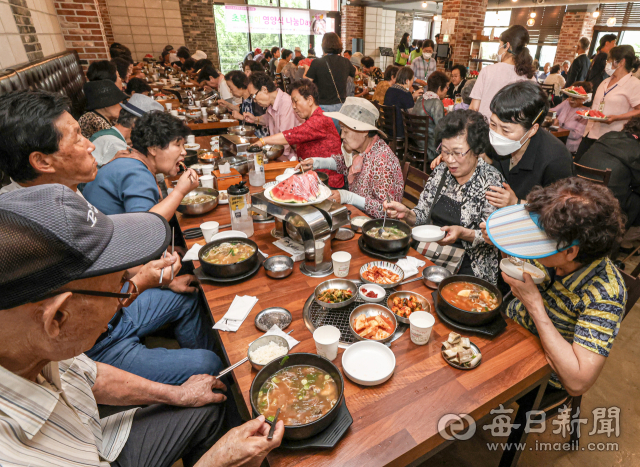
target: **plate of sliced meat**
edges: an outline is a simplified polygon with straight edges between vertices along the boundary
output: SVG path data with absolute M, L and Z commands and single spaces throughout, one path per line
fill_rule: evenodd
M 320 182 L 317 175 L 314 171 L 308 171 L 301 174 L 295 174 L 272 187 L 266 189 L 264 193 L 266 198 L 277 204 L 303 206 L 317 204 L 323 202 L 331 196 L 331 190 L 325 185 Z

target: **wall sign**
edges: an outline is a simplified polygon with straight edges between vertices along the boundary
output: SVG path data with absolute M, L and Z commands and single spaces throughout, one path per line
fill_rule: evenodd
M 310 35 L 312 22 L 310 16 L 310 12 L 307 10 L 285 9 L 281 8 L 250 7 L 231 5 L 225 5 L 225 20 L 227 31 L 232 32 L 237 32 L 248 33 L 250 28 L 251 33 L 280 33 L 280 26 L 282 29 L 282 34 L 295 34 Z

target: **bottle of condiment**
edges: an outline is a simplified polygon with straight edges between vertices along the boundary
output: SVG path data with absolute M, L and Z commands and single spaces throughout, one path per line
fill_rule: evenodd
M 232 230 L 243 231 L 249 238 L 254 234 L 253 219 L 250 213 L 251 203 L 251 199 L 248 187 L 245 186 L 245 182 L 242 180 L 239 184 L 230 186 L 227 191 L 228 195 Z
M 251 145 L 247 150 L 249 162 L 249 180 L 251 186 L 263 186 L 265 183 L 264 156 L 263 149 L 256 145 Z

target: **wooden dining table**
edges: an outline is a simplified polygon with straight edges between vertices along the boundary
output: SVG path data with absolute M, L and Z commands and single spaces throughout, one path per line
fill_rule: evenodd
M 538 407 L 550 373 L 539 339 L 509 319 L 506 328 L 493 338 L 479 334 L 460 331 L 444 323 L 432 309 L 436 321 L 428 344 L 421 346 L 411 342 L 409 329 L 389 346 L 396 358 L 395 371 L 389 380 L 377 386 L 368 387 L 355 384 L 345 377 L 344 398 L 354 422 L 335 447 L 327 450 L 311 449 L 298 450 L 276 449 L 267 456 L 268 465 L 281 467 L 360 466 L 400 466 L 427 459 L 452 442 L 440 433 L 439 420 L 449 414 L 467 414 L 477 422 L 489 416 L 492 409 L 519 400 L 519 409 L 513 422 L 521 421 L 521 428 L 512 430 L 509 442 L 524 442 L 526 435 L 524 428 L 525 413 Z M 333 276 L 314 278 L 305 275 L 299 270 L 300 263 L 295 263 L 293 273 L 287 278 L 278 280 L 267 277 L 263 268 L 244 282 L 230 284 L 200 283 L 201 288 L 214 323 L 222 318 L 236 295 L 249 295 L 257 297 L 258 301 L 237 332 L 217 332 L 227 364 L 232 364 L 246 357 L 248 345 L 263 334 L 253 323 L 258 312 L 269 307 L 285 307 L 292 315 L 292 322 L 285 332 L 292 331 L 291 336 L 301 342 L 291 351 L 316 353 L 314 340 L 303 319 L 303 307 L 317 285 Z M 452 368 L 441 355 L 441 346 L 451 331 L 458 331 L 478 346 L 482 354 L 482 363 L 473 370 L 465 371 Z M 257 373 L 248 363 L 232 371 L 237 395 L 236 401 L 241 414 L 248 419 L 251 409 L 249 397 L 251 384 Z M 353 239 L 345 241 L 333 240 L 332 250 L 349 252 L 352 256 L 348 279 L 359 280 L 360 267 L 375 259 L 360 251 L 357 234 Z M 176 214 L 181 230 L 197 227 L 205 221 L 216 221 L 221 225 L 230 224 L 230 207 L 225 204 L 204 215 L 193 217 Z M 254 223 L 253 239 L 261 251 L 271 256 L 287 254 L 273 244 L 277 239 L 270 235 L 275 223 Z M 400 286 L 398 290 L 413 291 L 425 297 L 433 307 L 432 290 L 419 281 Z M 520 451 L 508 450 L 502 455 L 501 466 L 516 465 Z M 433 264 L 412 249 L 409 254 L 426 262 L 425 267 Z M 342 370 L 342 348 L 333 364 Z M 364 214 L 354 206 L 348 206 L 352 217 Z M 202 239 L 184 241 L 188 247 L 206 242 Z M 252 193 L 262 192 L 262 187 L 250 187 Z M 481 424 L 472 426 L 479 431 Z

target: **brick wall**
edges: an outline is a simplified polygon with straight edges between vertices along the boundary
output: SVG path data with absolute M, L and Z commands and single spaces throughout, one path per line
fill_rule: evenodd
M 393 46 L 392 48 L 395 55 L 397 47 L 404 33 L 408 33 L 411 35 L 413 31 L 413 19 L 414 15 L 413 12 L 403 12 L 397 11 L 396 14 L 395 30 Z M 411 36 L 409 46 L 413 39 Z M 395 56 L 394 56 L 393 60 L 395 60 Z
M 450 44 L 453 49 L 451 59 L 454 64 L 461 64 L 468 66 L 469 59 L 471 55 L 471 46 L 473 34 L 481 33 L 484 23 L 487 5 L 487 0 L 452 0 L 443 2 L 442 19 L 456 19 L 454 33 L 450 38 Z
M 99 14 L 102 21 L 104 31 L 106 39 L 108 44 L 112 44 L 115 40 L 113 34 L 112 26 L 108 6 L 106 0 L 97 0 Z
M 575 47 L 578 41 L 582 37 L 586 37 L 591 40 L 596 19 L 592 17 L 592 14 L 588 12 L 566 12 L 563 21 L 560 32 L 556 54 L 554 60 L 554 64 L 561 64 L 566 60 L 573 61 L 576 52 Z
M 213 0 L 179 0 L 182 19 L 182 25 L 185 44 L 193 54 L 197 50 L 201 50 L 206 53 L 209 59 L 219 68 L 219 62 L 218 49 L 213 11 Z
M 82 65 L 86 69 L 91 61 L 109 59 L 108 46 L 98 5 L 98 0 L 72 0 L 62 1 L 55 1 L 55 5 L 65 42 L 67 48 L 78 52 Z
M 341 37 L 344 49 L 351 49 L 353 38 L 360 38 L 364 39 L 365 7 L 354 6 L 350 5 L 346 5 L 342 7 L 341 14 L 342 14 L 341 21 Z

